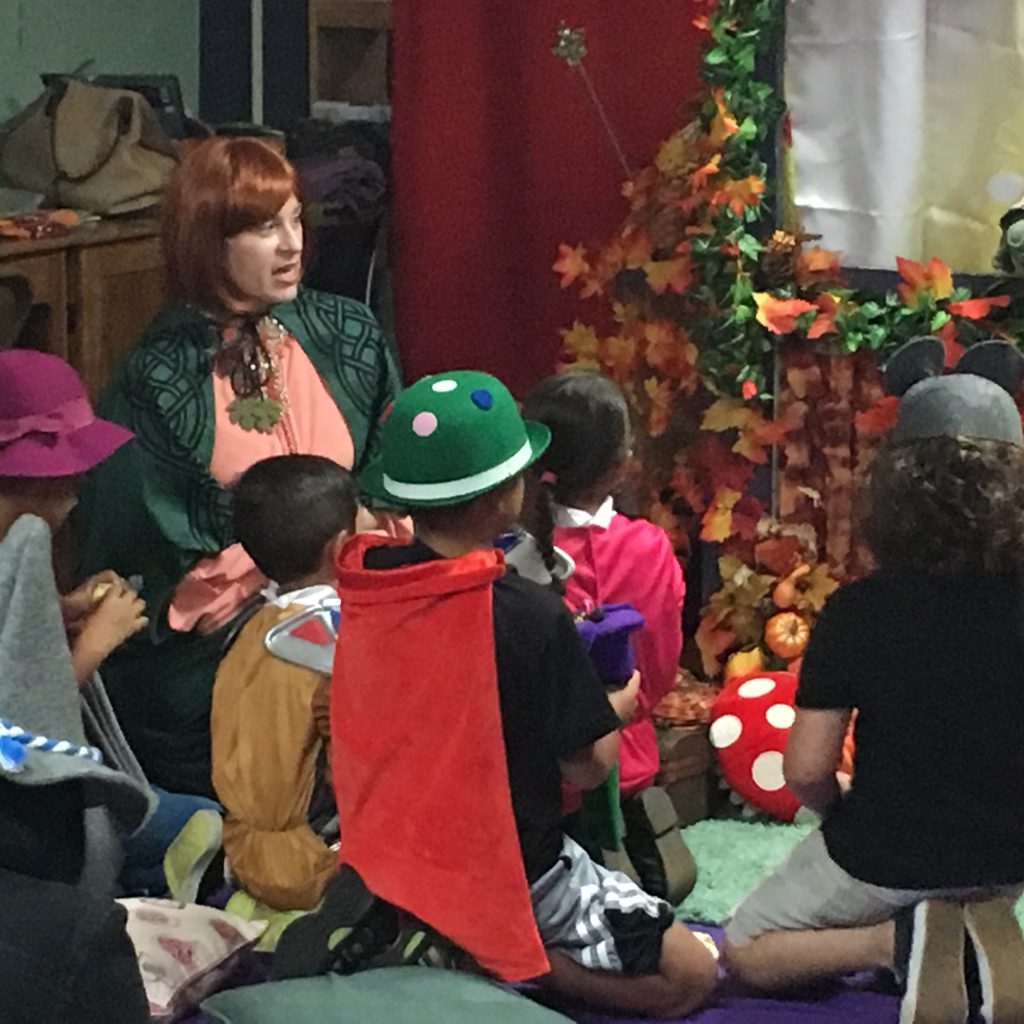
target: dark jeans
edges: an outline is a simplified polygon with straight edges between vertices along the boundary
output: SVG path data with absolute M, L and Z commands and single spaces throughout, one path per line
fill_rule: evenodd
M 161 896 L 166 894 L 167 886 L 163 868 L 163 858 L 168 848 L 195 812 L 204 809 L 212 809 L 219 813 L 223 810 L 218 803 L 205 797 L 189 794 L 170 793 L 154 785 L 153 790 L 157 798 L 157 806 L 152 816 L 142 829 L 125 842 L 125 860 L 119 881 L 126 896 Z

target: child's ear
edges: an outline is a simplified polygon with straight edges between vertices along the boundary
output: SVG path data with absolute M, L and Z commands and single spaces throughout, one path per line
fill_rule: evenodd
M 360 504 L 357 508 L 353 532 L 356 533 L 362 533 L 380 529 L 381 524 L 378 516 L 370 509 L 364 505 Z
M 338 554 L 344 545 L 352 535 L 351 531 L 342 530 L 333 538 L 326 543 L 323 551 L 321 565 L 325 571 L 329 571 L 333 573 L 335 561 Z

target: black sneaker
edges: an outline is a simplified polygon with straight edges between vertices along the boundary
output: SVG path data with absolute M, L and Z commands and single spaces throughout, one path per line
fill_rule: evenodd
M 340 968 L 348 968 L 386 948 L 398 932 L 398 920 L 395 908 L 375 896 L 366 887 L 358 873 L 348 865 L 343 865 L 326 888 L 321 906 L 315 911 L 293 922 L 282 934 L 275 953 L 271 978 L 278 980 L 319 975 Z

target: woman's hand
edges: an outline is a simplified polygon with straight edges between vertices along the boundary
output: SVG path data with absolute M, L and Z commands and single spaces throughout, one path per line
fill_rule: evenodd
M 72 659 L 76 678 L 81 686 L 86 682 L 112 652 L 132 636 L 146 628 L 149 620 L 145 615 L 145 603 L 124 583 L 114 583 L 103 593 L 93 611 L 84 621 L 72 646 Z
M 91 577 L 68 594 L 61 597 L 60 601 L 62 615 L 65 627 L 70 633 L 77 633 L 82 627 L 85 621 L 98 605 L 108 589 L 117 586 L 126 586 L 125 581 L 112 570 L 106 570 Z

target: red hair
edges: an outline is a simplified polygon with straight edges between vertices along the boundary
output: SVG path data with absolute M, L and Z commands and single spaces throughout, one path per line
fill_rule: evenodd
M 173 174 L 164 197 L 163 240 L 170 297 L 213 312 L 235 309 L 244 298 L 228 274 L 224 248 L 228 238 L 272 220 L 291 197 L 300 195 L 296 170 L 276 148 L 254 138 L 221 137 L 203 141 L 192 148 Z

